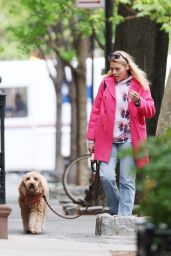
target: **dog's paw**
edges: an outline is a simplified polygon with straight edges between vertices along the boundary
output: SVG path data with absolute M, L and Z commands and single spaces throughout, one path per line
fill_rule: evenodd
M 28 227 L 24 227 L 24 231 L 25 233 L 29 233 L 29 228 Z
M 39 233 L 37 234 L 42 233 L 43 230 L 42 223 L 37 223 L 37 225 L 35 227 L 36 233 Z
M 35 225 L 29 225 L 28 228 L 29 232 L 33 234 L 37 233 L 36 232 Z
M 42 229 L 43 228 L 39 227 L 37 228 L 36 229 L 36 233 L 38 234 L 42 233 Z
M 32 229 L 29 229 L 29 232 L 33 234 L 36 234 L 36 230 L 34 228 L 30 228 Z
M 38 234 L 42 233 L 42 228 L 40 227 L 33 227 L 29 229 L 30 233 L 34 234 Z

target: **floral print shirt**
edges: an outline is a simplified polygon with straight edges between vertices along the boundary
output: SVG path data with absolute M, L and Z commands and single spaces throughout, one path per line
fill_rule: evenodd
M 116 143 L 121 143 L 126 141 L 127 140 L 131 141 L 130 126 L 130 122 L 128 106 L 128 93 L 129 87 L 132 77 L 133 76 L 131 76 L 126 79 L 121 81 L 116 84 L 116 109 L 114 125 L 113 138 L 113 142 Z

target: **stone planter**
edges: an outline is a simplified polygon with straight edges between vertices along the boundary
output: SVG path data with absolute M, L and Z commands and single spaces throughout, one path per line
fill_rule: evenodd
M 133 216 L 111 216 L 111 215 L 107 213 L 104 213 L 102 214 L 97 215 L 96 220 L 96 222 L 95 235 L 102 236 L 121 236 L 132 237 L 136 237 L 136 224 L 140 219 L 144 219 L 139 217 Z
M 0 204 L 0 239 L 8 239 L 8 217 L 11 212 L 11 208 L 4 204 Z
M 152 223 L 148 222 L 143 222 L 145 223 L 141 223 L 137 224 L 137 256 L 161 256 L 159 255 L 166 256 L 171 256 L 171 229 L 161 228 L 156 228 Z

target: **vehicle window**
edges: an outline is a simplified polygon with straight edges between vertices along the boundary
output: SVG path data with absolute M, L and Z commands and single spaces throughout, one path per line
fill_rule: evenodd
M 5 117 L 26 117 L 28 114 L 27 96 L 27 88 L 19 87 L 21 88 L 14 87 L 16 88 L 6 88 L 2 91 L 4 91 L 6 95 L 6 102 L 5 113 Z

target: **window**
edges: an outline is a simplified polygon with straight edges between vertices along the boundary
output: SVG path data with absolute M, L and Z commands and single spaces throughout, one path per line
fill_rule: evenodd
M 26 117 L 28 114 L 27 97 L 27 88 L 15 87 L 13 88 L 7 88 L 3 90 L 6 95 L 6 102 L 5 113 L 5 117 Z

